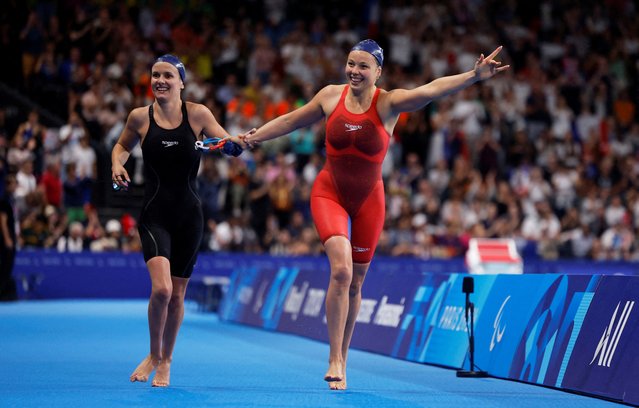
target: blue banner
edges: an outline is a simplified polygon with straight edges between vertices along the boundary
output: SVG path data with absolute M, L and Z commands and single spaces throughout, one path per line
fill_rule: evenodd
M 219 314 L 222 319 L 250 324 L 261 326 L 259 318 L 259 313 L 252 312 L 256 297 L 255 293 L 261 285 L 260 281 L 268 274 L 268 270 L 260 270 L 251 267 L 247 268 L 238 268 L 235 273 L 231 275 L 229 285 L 220 305 Z
M 269 269 L 243 268 L 239 269 L 232 275 L 229 286 L 221 304 L 219 313 L 221 318 L 273 330 L 278 327 L 279 319 L 283 312 L 284 303 L 299 271 L 295 268 L 283 268 L 274 271 Z
M 365 282 L 362 289 L 362 301 L 352 341 L 353 347 L 385 354 L 391 354 L 403 320 L 408 310 L 412 309 L 412 302 L 423 278 L 423 274 L 416 272 L 405 272 L 396 270 L 388 273 L 378 272 L 376 276 L 370 275 Z
M 521 337 L 513 358 L 511 368 L 508 377 L 528 382 L 544 384 L 544 379 L 563 320 L 570 324 L 575 317 L 566 315 L 570 312 L 574 314 L 576 310 L 572 301 L 576 291 L 578 300 L 582 293 L 588 291 L 592 292 L 596 286 L 596 280 L 591 287 L 591 276 L 581 276 L 564 275 L 554 277 L 552 284 L 545 291 L 537 304 Z
M 280 319 L 284 311 L 285 300 L 292 294 L 291 290 L 300 269 L 282 267 L 277 272 L 273 278 L 267 278 L 262 281 L 259 293 L 254 306 L 254 311 L 259 311 L 262 322 L 264 328 L 274 330 L 278 328 Z
M 476 361 L 478 366 L 495 376 L 554 386 L 564 360 L 564 355 L 573 334 L 574 320 L 585 293 L 593 294 L 599 277 L 585 276 L 528 275 L 518 276 L 501 275 L 495 282 L 484 308 L 483 313 L 476 326 Z
M 427 339 L 417 361 L 435 364 L 461 368 L 468 349 L 468 328 L 465 316 L 465 296 L 462 291 L 462 285 L 463 275 L 455 274 L 449 276 L 447 280 L 438 287 L 433 300 L 425 316 L 426 322 L 429 327 Z M 480 313 L 481 307 L 475 309 L 476 316 Z
M 636 379 L 639 372 L 637 356 L 639 352 L 639 312 L 635 303 L 639 298 L 639 280 L 632 277 L 607 276 L 602 278 L 598 288 L 591 302 L 569 360 L 561 386 L 569 389 L 591 393 L 636 404 L 639 402 Z
M 65 253 L 34 251 L 22 251 L 16 258 L 13 274 L 18 284 L 19 293 L 22 298 L 44 298 L 48 299 L 67 298 L 133 298 L 148 297 L 150 293 L 150 281 L 146 266 L 140 254 L 105 253 L 97 254 L 88 252 L 80 253 Z
M 283 309 L 279 319 L 277 329 L 281 331 L 304 336 L 323 341 L 327 341 L 328 339 L 325 321 L 325 303 L 329 274 L 316 271 L 304 270 L 298 273 L 294 282 L 290 288 L 283 305 Z
M 482 306 L 482 315 L 477 319 L 475 328 L 476 338 L 476 350 L 475 359 L 477 366 L 495 376 L 508 377 L 520 341 L 529 322 L 542 297 L 548 288 L 557 277 L 552 276 L 514 275 L 504 275 L 495 280 L 491 288 L 490 296 Z
M 449 276 L 442 274 L 422 274 L 415 288 L 414 294 L 407 307 L 392 348 L 390 355 L 413 361 L 422 361 L 422 355 L 430 338 L 443 297 L 443 293 L 446 289 Z

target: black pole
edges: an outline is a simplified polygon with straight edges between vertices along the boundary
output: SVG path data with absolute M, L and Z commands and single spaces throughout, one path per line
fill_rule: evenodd
M 474 344 L 475 346 L 474 337 L 474 304 L 470 302 L 469 306 L 470 310 L 470 335 L 469 342 L 470 362 L 470 366 L 471 370 L 475 370 L 474 355 L 475 349 Z
M 469 292 L 465 292 L 466 297 L 465 304 L 465 319 L 468 324 L 469 320 L 469 315 L 470 307 L 472 304 L 470 301 L 470 294 Z
M 474 293 L 474 281 L 472 277 L 464 277 L 462 290 L 466 295 L 465 316 L 467 324 L 469 328 L 469 354 L 470 366 L 469 370 L 458 370 L 456 374 L 459 377 L 470 378 L 468 377 L 478 378 L 487 377 L 489 373 L 479 370 L 475 371 L 474 354 L 475 349 L 474 344 L 474 304 L 470 300 L 470 293 Z M 470 314 L 470 321 L 469 318 L 469 312 Z

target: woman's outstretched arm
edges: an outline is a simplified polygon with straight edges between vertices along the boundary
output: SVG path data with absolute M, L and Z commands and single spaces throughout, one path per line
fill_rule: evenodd
M 422 108 L 434 100 L 457 92 L 475 83 L 492 77 L 498 73 L 508 69 L 510 65 L 501 66 L 501 62 L 494 59 L 503 47 L 501 45 L 485 58 L 482 53 L 478 58 L 473 69 L 467 72 L 438 78 L 426 84 L 411 90 L 401 89 L 395 89 L 389 93 L 390 110 L 395 114 L 403 112 L 411 112 Z

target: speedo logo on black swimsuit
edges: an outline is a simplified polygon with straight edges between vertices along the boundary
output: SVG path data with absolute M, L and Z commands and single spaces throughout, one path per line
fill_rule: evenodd
M 178 141 L 162 141 L 162 145 L 166 148 L 176 145 L 180 144 L 179 143 Z
M 356 131 L 362 129 L 362 126 L 360 125 L 355 125 L 347 123 L 344 124 L 347 132 Z

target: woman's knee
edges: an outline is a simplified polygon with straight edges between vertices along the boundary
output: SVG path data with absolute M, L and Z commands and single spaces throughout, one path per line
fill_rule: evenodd
M 170 297 L 169 307 L 176 308 L 181 307 L 184 303 L 184 295 L 180 294 L 173 293 Z
M 334 265 L 331 269 L 331 279 L 336 283 L 342 286 L 347 286 L 351 285 L 353 277 L 352 268 L 345 264 L 340 264 L 338 265 Z
M 352 296 L 356 296 L 360 294 L 363 283 L 363 276 L 359 276 L 356 274 L 354 274 L 349 288 L 349 294 L 352 298 Z
M 151 297 L 154 300 L 161 303 L 168 304 L 172 297 L 172 288 L 168 286 L 163 285 L 157 286 L 152 288 Z
M 351 282 L 349 289 L 349 294 L 351 297 L 359 295 L 361 293 L 361 289 L 368 269 L 369 264 L 363 265 L 355 264 L 353 268 L 353 274 Z
M 359 295 L 361 293 L 362 283 L 361 281 L 357 281 L 354 277 L 349 287 L 349 296 L 352 297 Z

